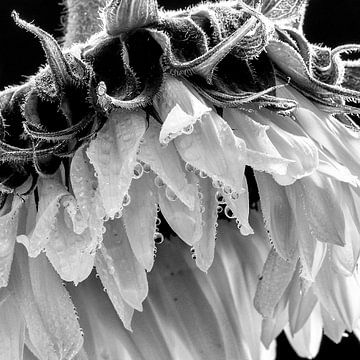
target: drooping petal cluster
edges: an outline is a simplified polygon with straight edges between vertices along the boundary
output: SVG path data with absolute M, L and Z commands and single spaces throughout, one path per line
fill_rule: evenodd
M 250 1 L 204 4 L 180 13 L 157 12 L 156 2 L 110 2 L 103 15 L 108 34 L 102 32 L 64 54 L 53 39 L 43 31 L 15 17 L 18 24 L 41 38 L 50 66 L 39 71 L 30 84 L 4 91 L 0 98 L 0 182 L 0 353 L 10 359 L 131 359 L 198 360 L 209 359 L 274 359 L 276 338 L 283 330 L 299 357 L 316 357 L 323 333 L 338 343 L 345 332 L 360 332 L 360 286 L 358 269 L 360 250 L 360 129 L 347 114 L 359 112 L 346 101 L 360 99 L 354 80 L 354 65 L 341 61 L 342 49 L 329 50 L 308 44 L 301 31 L 304 1 Z M 120 19 L 131 11 L 134 20 L 121 27 Z M 150 57 L 144 64 L 142 51 Z M 149 18 L 140 17 L 144 10 Z M 48 121 L 51 114 L 57 122 Z

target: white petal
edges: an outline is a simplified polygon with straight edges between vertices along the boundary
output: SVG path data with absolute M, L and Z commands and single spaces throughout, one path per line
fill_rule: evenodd
M 261 112 L 256 112 L 251 115 L 252 118 L 262 124 L 269 126 L 267 134 L 272 143 L 283 158 L 293 161 L 287 166 L 287 175 L 280 175 L 274 174 L 274 177 L 277 182 L 282 185 L 287 185 L 291 184 L 296 180 L 307 176 L 313 173 L 315 169 L 317 169 L 319 163 L 318 150 L 316 144 L 309 138 L 295 121 L 290 118 L 280 116 L 266 110 L 262 110 Z
M 57 214 L 58 214 L 62 197 L 69 194 L 65 187 L 55 177 L 47 179 L 45 178 L 40 178 L 38 182 L 39 202 L 35 228 L 32 233 L 29 240 L 29 247 L 27 248 L 29 256 L 34 257 L 38 256 L 50 240 L 50 235 L 55 224 Z
M 37 258 L 28 260 L 27 254 L 22 246 L 18 246 L 16 250 L 12 272 L 10 287 L 25 319 L 29 337 L 41 360 L 45 359 L 56 360 L 71 358 L 78 352 L 82 345 L 83 340 L 79 324 L 76 317 L 74 307 L 67 292 L 63 286 L 59 278 L 53 270 L 44 255 L 39 255 Z
M 360 309 L 359 305 L 360 301 L 360 286 L 355 276 L 344 276 L 335 272 L 332 267 L 331 263 L 328 258 L 325 258 L 324 262 L 316 278 L 316 281 L 314 287 L 315 292 L 318 297 L 321 304 L 326 310 L 332 318 L 341 320 L 346 326 L 347 330 L 352 331 L 352 330 L 360 316 Z
M 214 111 L 209 115 L 205 115 L 194 125 L 194 129 L 192 133 L 188 135 L 181 135 L 175 139 L 175 144 L 177 149 L 184 161 L 203 171 L 214 180 L 220 180 L 234 191 L 240 193 L 244 191 L 242 187 L 242 180 L 246 159 L 246 147 L 245 142 L 234 135 L 229 125 L 219 116 Z
M 265 227 L 267 228 L 270 238 L 276 250 L 285 260 L 292 259 L 296 253 L 297 247 L 296 237 L 293 236 L 293 227 L 296 221 L 287 197 L 285 187 L 278 185 L 270 175 L 257 172 L 255 172 L 255 176 L 259 191 L 261 204 L 261 208 L 265 223 Z
M 288 328 L 285 328 L 285 332 L 290 343 L 293 348 L 296 352 L 298 356 L 311 359 L 316 357 L 319 351 L 322 338 L 322 321 L 320 311 L 320 306 L 317 306 L 313 311 L 310 316 L 306 323 L 299 332 L 292 336 Z
M 203 115 L 208 114 L 211 110 L 204 102 L 199 95 L 187 85 L 173 77 L 167 77 L 163 84 L 160 94 L 155 98 L 154 105 L 160 116 L 163 120 L 163 124 L 160 132 L 159 141 L 162 143 L 168 143 L 178 136 L 182 134 L 183 129 L 193 126 L 195 122 L 202 118 Z
M 0 217 L 0 288 L 7 286 L 13 258 L 14 247 L 15 245 L 16 239 L 20 208 L 23 203 L 20 197 L 15 195 L 11 200 L 11 197 L 7 200 L 11 202 L 11 208 L 9 212 L 5 214 Z
M 239 228 L 242 235 L 247 235 L 255 233 L 249 223 L 249 195 L 247 182 L 246 177 L 243 177 L 242 182 L 242 187 L 246 190 L 241 193 L 237 193 L 234 199 L 234 193 L 230 194 L 226 194 L 222 188 L 221 192 L 226 201 L 227 206 L 231 209 L 233 215 L 236 219 L 238 224 L 238 228 Z
M 92 140 L 87 150 L 87 154 L 97 174 L 99 190 L 105 211 L 110 218 L 114 218 L 117 213 L 121 213 L 123 200 L 125 195 L 128 191 L 133 175 L 133 171 L 136 164 L 136 155 L 142 138 L 145 132 L 145 114 L 141 112 L 131 112 L 113 111 L 110 115 L 105 125 L 98 133 L 96 139 Z
M 360 155 L 360 148 L 359 146 L 360 136 L 359 132 L 354 131 L 346 127 L 339 121 L 332 116 L 321 111 L 310 101 L 297 91 L 295 89 L 282 87 L 279 91 L 279 95 L 282 94 L 289 98 L 294 98 L 298 102 L 298 106 L 294 114 L 297 120 L 306 132 L 322 146 L 326 148 L 334 157 L 338 161 L 349 169 L 352 173 L 360 178 L 360 171 L 359 163 Z
M 96 268 L 106 288 L 116 296 L 116 292 L 119 292 L 124 301 L 137 310 L 142 311 L 142 303 L 146 297 L 148 292 L 148 285 L 145 270 L 135 257 L 130 245 L 126 232 L 121 219 L 116 219 L 105 222 L 106 231 L 104 235 L 104 239 L 103 244 L 96 258 Z
M 9 359 L 14 360 L 23 360 L 24 335 L 25 329 L 25 323 L 23 318 L 17 306 L 12 297 L 8 297 L 3 303 L 0 303 L 0 357 L 5 360 Z
M 200 209 L 200 203 L 197 195 L 193 211 L 191 210 L 178 199 L 169 199 L 164 188 L 163 188 L 158 191 L 160 209 L 167 222 L 177 235 L 185 242 L 189 245 L 192 246 L 199 241 L 202 235 L 202 227 L 201 223 L 202 219 L 202 215 Z M 196 181 L 193 181 L 193 185 L 195 185 Z M 188 174 L 189 178 L 192 174 Z
M 274 314 L 274 310 L 288 286 L 293 277 L 294 269 L 295 271 L 296 261 L 288 262 L 279 256 L 273 248 L 269 254 L 264 266 L 261 278 L 259 280 L 254 300 L 254 307 L 265 317 L 272 317 Z
M 57 221 L 50 235 L 51 242 L 50 240 L 45 248 L 46 254 L 51 263 L 62 279 L 66 281 L 72 281 L 77 284 L 87 278 L 91 272 L 94 265 L 94 252 L 88 249 L 89 242 L 91 237 L 88 229 L 81 234 L 77 234 L 68 228 L 64 220 L 64 214 L 61 210 L 57 217 Z
M 166 147 L 161 147 L 158 138 L 160 130 L 160 126 L 153 121 L 150 121 L 149 126 L 145 134 L 144 141 L 140 147 L 140 151 L 138 158 L 150 166 L 151 168 L 175 194 L 183 203 L 191 209 L 195 208 L 194 207 L 196 192 L 196 186 L 189 184 L 185 176 L 183 163 L 173 143 L 169 143 Z
M 215 243 L 217 220 L 217 210 L 216 191 L 212 185 L 212 181 L 208 178 L 200 180 L 200 192 L 203 197 L 200 205 L 204 207 L 204 211 L 202 214 L 202 220 L 203 222 L 201 238 L 194 245 L 197 266 L 203 271 L 207 272 L 211 265 L 214 257 Z
M 326 178 L 323 176 L 317 176 L 313 176 L 302 179 L 290 186 L 286 187 L 286 190 L 290 204 L 300 226 L 310 232 L 312 237 L 318 241 L 340 245 L 344 245 L 344 216 L 340 206 L 337 200 L 337 195 Z
M 150 271 L 154 262 L 154 247 L 155 249 L 154 236 L 156 227 L 157 211 L 157 203 L 155 187 L 153 181 L 153 177 L 148 174 L 144 173 L 141 178 L 132 182 L 129 192 L 131 200 L 130 204 L 123 209 L 123 219 L 130 244 L 135 256 L 147 271 Z
M 245 113 L 235 109 L 224 109 L 223 117 L 229 124 L 233 130 L 234 134 L 245 141 L 247 149 L 247 164 L 256 170 L 281 175 L 286 175 L 288 166 L 289 164 L 295 162 L 292 160 L 282 158 L 279 152 L 269 138 L 267 134 L 269 127 L 268 125 L 263 125 L 253 120 L 250 116 Z

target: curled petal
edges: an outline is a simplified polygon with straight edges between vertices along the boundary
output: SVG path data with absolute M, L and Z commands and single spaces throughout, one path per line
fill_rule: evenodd
M 210 115 L 206 115 L 194 125 L 193 132 L 188 135 L 181 135 L 175 139 L 175 144 L 177 149 L 184 161 L 203 171 L 214 180 L 219 180 L 225 185 L 229 186 L 234 191 L 241 193 L 245 190 L 242 187 L 242 180 L 246 159 L 246 147 L 245 142 L 234 135 L 229 125 L 219 116 L 214 111 Z
M 164 83 L 161 92 L 155 100 L 154 104 L 160 116 L 163 120 L 163 124 L 159 136 L 160 143 L 166 144 L 175 138 L 180 135 L 190 127 L 190 128 L 205 115 L 210 113 L 211 109 L 207 106 L 198 94 L 187 84 L 172 77 L 168 77 Z
M 183 163 L 180 158 L 173 143 L 169 143 L 165 148 L 161 146 L 158 139 L 160 130 L 160 128 L 154 121 L 150 121 L 149 126 L 145 134 L 144 141 L 141 145 L 138 157 L 140 160 L 149 165 L 151 168 L 185 205 L 192 209 L 194 208 L 196 192 L 196 187 L 188 182 L 185 175 Z

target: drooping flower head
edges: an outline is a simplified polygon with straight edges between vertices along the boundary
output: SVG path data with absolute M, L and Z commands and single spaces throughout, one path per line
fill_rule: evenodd
M 359 331 L 360 301 L 358 265 L 360 250 L 360 130 L 348 114 L 359 112 L 352 104 L 360 99 L 357 61 L 342 60 L 341 54 L 359 49 L 355 45 L 330 49 L 310 44 L 301 30 L 306 1 L 247 0 L 206 3 L 178 12 L 161 11 L 154 0 L 135 1 L 110 1 L 101 13 L 104 29 L 85 42 L 63 50 L 49 34 L 13 15 L 17 24 L 40 38 L 49 63 L 23 85 L 6 89 L 0 95 L 0 228 L 0 352 L 5 358 L 68 359 L 274 359 L 276 338 L 283 329 L 299 356 L 315 357 L 323 332 L 337 343 L 346 331 Z

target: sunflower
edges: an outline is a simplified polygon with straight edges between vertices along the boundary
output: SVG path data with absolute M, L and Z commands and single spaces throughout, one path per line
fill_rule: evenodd
M 299 357 L 316 357 L 323 334 L 338 343 L 346 331 L 360 333 L 360 288 L 358 266 L 360 251 L 360 131 L 350 115 L 360 113 L 355 104 L 360 98 L 357 60 L 345 60 L 343 54 L 360 49 L 355 44 L 332 49 L 310 44 L 301 30 L 306 1 L 247 0 L 206 3 L 178 12 L 160 11 L 155 0 L 111 1 L 101 10 L 103 30 L 63 50 L 48 33 L 12 14 L 17 24 L 40 39 L 48 63 L 24 84 L 0 92 L 0 201 L 0 359 L 132 360 L 275 359 L 276 338 L 283 330 Z

